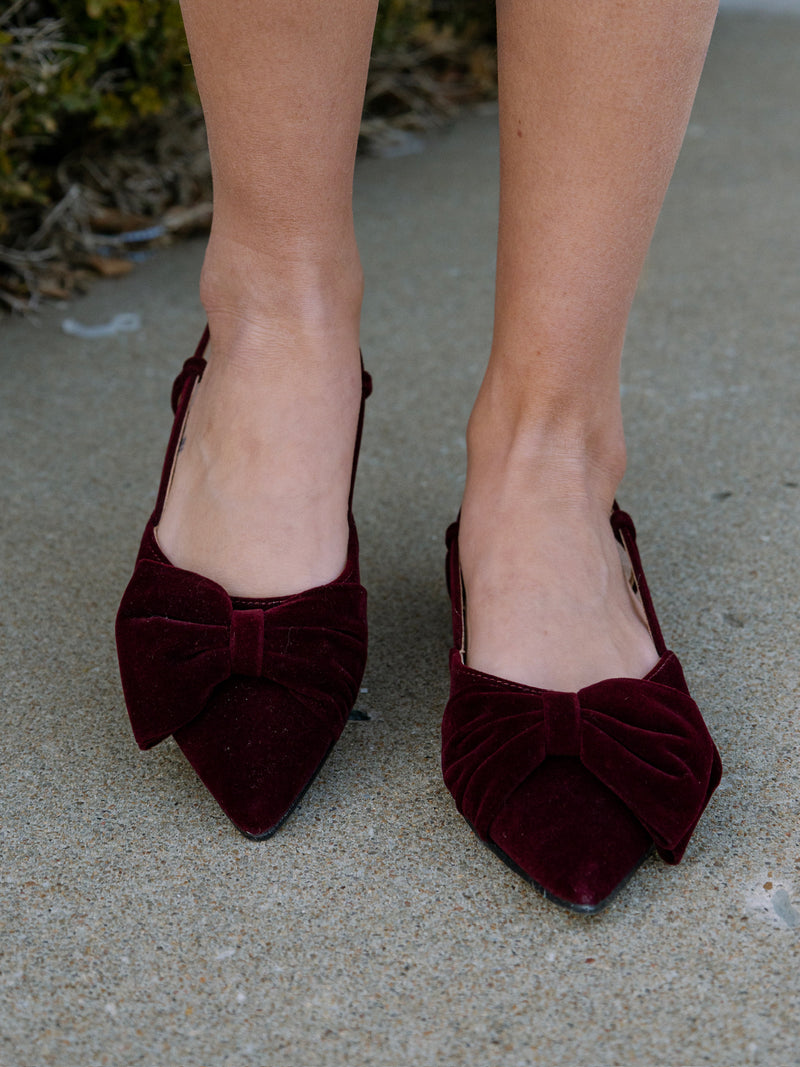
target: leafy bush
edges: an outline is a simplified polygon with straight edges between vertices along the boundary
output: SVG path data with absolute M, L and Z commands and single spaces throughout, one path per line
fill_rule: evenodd
M 195 89 L 177 0 L 64 0 L 53 4 L 44 0 L 14 3 L 0 19 L 0 192 L 0 234 L 9 232 L 9 209 L 47 203 L 53 191 L 54 164 L 66 152 L 103 130 L 124 131 L 131 123 L 160 112 L 179 98 L 194 100 Z

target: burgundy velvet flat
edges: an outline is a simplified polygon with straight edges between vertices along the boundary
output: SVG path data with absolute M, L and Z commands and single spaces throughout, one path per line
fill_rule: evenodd
M 575 912 L 596 913 L 606 906 L 655 846 L 666 863 L 678 864 L 699 819 L 721 777 L 721 760 L 699 711 L 689 693 L 678 658 L 666 648 L 643 572 L 632 519 L 615 504 L 610 520 L 616 538 L 626 551 L 660 660 L 643 679 L 611 678 L 572 693 L 550 691 L 511 682 L 466 666 L 463 589 L 458 554 L 458 522 L 447 530 L 447 581 L 451 597 L 455 646 L 450 655 L 451 690 L 442 725 L 442 763 L 445 782 L 466 822 L 501 859 L 553 901 Z
M 274 833 L 300 800 L 344 728 L 359 691 L 367 654 L 366 593 L 359 580 L 358 539 L 352 512 L 353 487 L 364 418 L 364 402 L 371 390 L 371 378 L 362 369 L 362 394 L 348 510 L 349 542 L 345 568 L 334 581 L 292 596 L 249 599 L 231 596 L 214 581 L 172 565 L 159 549 L 156 534 L 192 390 L 205 368 L 204 352 L 209 338 L 207 327 L 194 355 L 187 360 L 172 389 L 175 418 L 155 509 L 144 531 L 134 572 L 122 599 L 116 622 L 117 649 L 124 694 L 135 740 L 145 750 L 172 736 L 226 815 L 248 838 L 263 839 Z

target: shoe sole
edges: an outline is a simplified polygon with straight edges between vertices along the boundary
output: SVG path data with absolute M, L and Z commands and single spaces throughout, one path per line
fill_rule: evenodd
M 636 872 L 653 853 L 656 845 L 651 844 L 625 876 L 604 899 L 596 904 L 578 904 L 558 896 L 539 883 L 520 867 L 513 859 L 491 840 L 487 841 L 480 837 L 470 823 L 465 820 L 479 841 L 500 859 L 505 865 L 538 891 L 547 900 L 572 913 L 590 916 L 594 916 L 606 910 L 633 877 Z

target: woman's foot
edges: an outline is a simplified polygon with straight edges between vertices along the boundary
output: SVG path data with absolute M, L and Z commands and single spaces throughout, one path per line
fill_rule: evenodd
M 366 593 L 358 580 L 358 544 L 352 520 L 345 564 L 335 579 L 300 595 L 238 601 L 197 572 L 166 563 L 156 542 L 155 529 L 160 522 L 192 396 L 206 369 L 207 329 L 193 357 L 187 360 L 173 388 L 176 413 L 155 510 L 146 526 L 134 570 L 117 613 L 116 634 L 123 688 L 136 741 L 145 750 L 171 734 L 218 803 L 242 833 L 260 839 L 271 835 L 285 820 L 323 763 L 345 725 L 358 692 L 367 655 Z M 245 552 L 234 557 L 230 582 L 213 554 L 180 562 L 212 573 L 232 589 L 241 578 L 241 562 L 265 563 L 245 540 Z M 213 477 L 188 496 L 190 507 L 199 495 L 224 533 L 227 509 L 215 510 L 219 497 Z M 219 483 L 231 509 L 246 509 L 248 500 L 235 497 L 237 466 L 234 461 Z M 254 580 L 287 581 L 269 557 Z M 359 425 L 369 387 L 368 377 L 363 375 Z M 219 454 L 238 458 L 222 434 Z M 202 551 L 207 546 L 196 539 L 189 548 Z M 168 549 L 176 559 L 183 546 Z M 247 408 L 242 397 L 234 414 Z M 213 474 L 221 465 L 213 461 L 208 468 Z M 215 419 L 207 425 L 212 442 Z M 186 527 L 192 535 L 198 529 L 189 522 Z M 258 478 L 259 462 L 252 466 Z
M 585 450 L 548 447 L 546 442 L 517 441 L 504 450 L 499 433 L 483 438 L 472 416 L 469 469 L 461 517 L 459 543 L 466 602 L 468 666 L 509 680 L 546 689 L 572 692 L 609 677 L 642 678 L 659 660 L 641 608 L 625 576 L 621 555 L 608 520 L 624 461 L 600 463 Z M 492 447 L 480 446 L 489 439 Z
M 162 550 L 173 565 L 210 577 L 234 596 L 261 597 L 288 595 L 335 580 L 344 566 L 348 541 L 348 503 L 361 392 L 361 374 L 356 317 L 350 316 L 349 326 L 323 329 L 302 324 L 209 315 L 211 338 L 206 371 L 194 389 L 173 476 L 157 534 Z

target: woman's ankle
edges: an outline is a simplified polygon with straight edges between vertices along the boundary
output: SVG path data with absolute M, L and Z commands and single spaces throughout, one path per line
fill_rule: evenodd
M 363 274 L 357 250 L 329 257 L 311 250 L 288 250 L 281 256 L 219 240 L 209 242 L 201 276 L 200 295 L 207 314 L 215 357 L 245 368 L 255 365 L 306 364 L 351 365 L 358 356 L 359 325 L 363 292 Z
M 592 411 L 582 406 L 548 400 L 542 394 L 528 399 L 510 393 L 505 397 L 496 391 L 482 389 L 470 418 L 467 431 L 467 495 L 493 495 L 499 500 L 507 494 L 544 498 L 574 505 L 581 503 L 599 504 L 609 509 L 625 471 L 626 451 L 618 400 L 607 403 L 605 412 L 599 407 Z
M 606 677 L 643 677 L 659 658 L 646 625 L 626 583 L 609 518 L 626 459 L 620 419 L 610 404 L 602 419 L 586 418 L 579 404 L 547 406 L 542 395 L 509 397 L 504 409 L 498 402 L 498 393 L 482 392 L 469 424 L 468 469 L 459 530 L 459 550 L 467 606 L 468 666 L 515 682 L 571 692 Z

